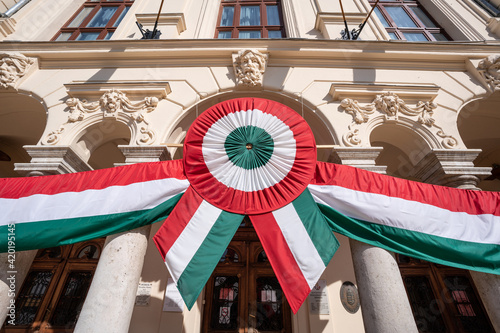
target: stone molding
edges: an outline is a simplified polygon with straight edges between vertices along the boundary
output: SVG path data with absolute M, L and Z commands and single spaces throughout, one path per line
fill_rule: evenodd
M 382 147 L 336 147 L 333 151 L 333 163 L 341 164 L 355 167 L 370 171 L 375 172 L 382 174 L 386 174 L 387 167 L 385 166 L 376 165 L 375 162 L 376 158 L 379 156 L 383 149 Z
M 340 31 L 345 31 L 344 20 L 341 12 L 318 12 L 316 16 L 315 27 L 323 36 L 326 39 L 341 39 L 341 35 Z M 365 18 L 367 14 L 365 13 L 346 13 L 345 17 L 351 29 L 354 28 L 358 28 L 359 24 L 361 24 Z M 336 33 L 338 31 L 338 35 L 331 35 L 332 33 Z
M 486 86 L 490 92 L 500 91 L 500 54 L 495 54 L 497 55 L 492 55 L 480 61 L 477 67 L 477 70 L 479 73 Z
M 161 13 L 158 20 L 158 27 L 165 26 L 175 26 L 179 35 L 187 29 L 185 20 L 184 13 Z M 136 14 L 136 20 L 142 25 L 146 27 L 153 27 L 157 18 L 157 13 L 153 14 Z
M 157 146 L 139 146 L 119 145 L 118 147 L 125 157 L 125 163 L 116 163 L 113 165 L 118 166 L 132 164 L 136 163 L 153 162 L 169 160 L 170 159 L 170 155 L 166 146 L 165 145 Z
M 381 94 L 387 91 L 395 93 L 407 103 L 416 103 L 420 100 L 434 100 L 438 95 L 440 88 L 439 86 L 432 84 L 404 85 L 406 84 L 384 84 L 368 82 L 362 83 L 356 83 L 340 81 L 332 82 L 329 93 L 334 101 L 342 100 L 346 98 L 356 99 L 358 101 L 372 101 L 375 94 Z
M 77 97 L 70 97 L 65 102 L 69 110 L 68 120 L 57 129 L 50 132 L 43 138 L 42 145 L 55 145 L 60 142 L 62 137 L 65 133 L 67 127 L 74 123 L 83 122 L 91 122 L 91 118 L 95 118 L 101 120 L 121 120 L 129 126 L 133 126 L 132 132 L 133 136 L 131 141 L 138 145 L 151 145 L 156 139 L 156 133 L 150 128 L 150 124 L 146 119 L 146 114 L 155 110 L 161 98 L 154 96 L 148 96 L 137 102 L 133 102 L 127 97 L 126 93 L 120 90 L 112 89 L 104 92 L 97 101 L 89 102 L 85 99 L 81 99 Z M 87 92 L 93 94 L 95 92 Z
M 496 17 L 492 17 L 488 19 L 487 24 L 488 29 L 492 32 L 497 36 L 500 37 L 500 18 Z
M 431 129 L 434 136 L 439 137 L 442 147 L 449 149 L 453 149 L 457 146 L 458 142 L 453 136 L 445 133 L 442 127 L 436 125 L 433 115 L 433 110 L 437 108 L 437 105 L 431 101 L 418 101 L 415 107 L 411 107 L 401 98 L 393 92 L 385 92 L 376 96 L 372 102 L 366 105 L 362 105 L 356 100 L 348 98 L 343 99 L 340 104 L 340 108 L 353 116 L 353 123 L 347 128 L 349 129 L 343 136 L 343 143 L 347 146 L 362 146 L 363 140 L 359 135 L 362 131 L 367 132 L 367 123 L 374 121 L 402 123 L 404 119 L 420 127 L 424 126 L 429 129 Z M 375 111 L 378 111 L 376 115 Z
M 255 49 L 245 49 L 239 51 L 237 54 L 233 54 L 233 65 L 237 87 L 248 89 L 256 88 L 261 89 L 263 82 L 263 77 L 267 66 L 268 56 Z
M 32 158 L 30 163 L 15 163 L 15 171 L 24 176 L 36 176 L 60 174 L 79 172 L 93 170 L 70 146 L 29 146 L 24 146 L 24 148 Z
M 16 22 L 14 18 L 7 18 L 1 17 L 0 20 L 0 36 L 3 36 L 4 38 L 15 32 L 15 28 Z
M 36 58 L 27 57 L 22 54 L 18 53 L 8 54 L 10 53 L 0 53 L 0 88 L 7 89 L 11 88 L 17 90 L 19 83 L 20 79 L 26 76 L 32 72 L 32 68 L 37 67 L 33 65 L 36 63 Z
M 475 167 L 473 162 L 481 152 L 481 149 L 455 149 L 451 150 L 443 149 L 434 149 L 415 165 L 413 172 L 411 176 L 421 180 L 426 183 L 465 189 L 476 189 L 479 182 L 491 174 L 491 167 Z
M 297 48 L 293 39 L 257 39 L 251 40 L 239 39 L 211 39 L 194 40 L 187 39 L 160 39 L 153 43 L 143 40 L 111 40 L 105 44 L 100 41 L 88 41 L 84 43 L 64 42 L 10 42 L 2 45 L 5 52 L 20 52 L 37 58 L 41 68 L 48 69 L 70 69 L 127 67 L 200 66 L 232 66 L 232 54 L 238 50 L 251 47 L 260 50 L 269 50 L 271 65 L 299 67 L 319 67 L 360 68 L 419 70 L 465 71 L 468 58 L 482 58 L 489 54 L 497 53 L 498 45 L 493 42 L 475 43 L 473 49 L 468 42 L 438 43 L 371 41 L 352 41 L 313 39 L 301 40 L 301 48 Z M 128 50 L 120 53 L 116 50 Z

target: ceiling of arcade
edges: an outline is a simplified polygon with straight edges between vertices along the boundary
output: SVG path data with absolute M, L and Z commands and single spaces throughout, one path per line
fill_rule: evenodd
M 458 128 L 461 136 L 466 146 L 471 149 L 473 148 L 482 150 L 482 152 L 475 161 L 475 166 L 488 167 L 492 167 L 494 174 L 483 181 L 478 185 L 483 189 L 500 191 L 500 111 L 499 107 L 500 103 L 500 91 L 496 91 L 495 93 L 486 98 L 473 101 L 464 106 L 459 114 L 458 121 Z
M 46 113 L 45 109 L 39 101 L 34 98 L 20 94 L 3 92 L 0 96 L 0 177 L 13 177 L 20 176 L 14 170 L 14 163 L 25 162 L 30 162 L 30 157 L 23 148 L 24 145 L 35 145 L 39 140 L 45 128 L 46 120 Z

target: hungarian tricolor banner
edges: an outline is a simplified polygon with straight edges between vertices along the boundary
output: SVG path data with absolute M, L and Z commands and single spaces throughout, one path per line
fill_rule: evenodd
M 316 161 L 316 147 L 310 127 L 296 112 L 274 101 L 252 98 L 242 98 L 217 104 L 200 115 L 188 131 L 184 144 L 184 160 L 139 164 L 80 173 L 41 177 L 0 179 L 0 208 L 3 214 L 0 224 L 0 252 L 8 251 L 8 235 L 14 231 L 17 251 L 64 245 L 109 235 L 159 221 L 164 221 L 154 240 L 171 276 L 176 283 L 187 306 L 191 308 L 240 224 L 245 215 L 249 216 L 294 313 L 298 310 L 336 251 L 338 244 L 333 232 L 399 253 L 442 264 L 500 275 L 500 193 L 453 189 L 394 178 L 351 167 Z
M 338 243 L 306 187 L 314 176 L 316 157 L 316 144 L 311 130 L 305 121 L 295 112 L 284 105 L 269 100 L 248 98 L 233 100 L 217 104 L 200 115 L 188 130 L 184 144 L 184 170 L 191 186 L 155 236 L 154 240 L 187 306 L 191 308 L 245 215 L 249 216 L 284 292 L 295 314 L 320 277 L 338 247 Z

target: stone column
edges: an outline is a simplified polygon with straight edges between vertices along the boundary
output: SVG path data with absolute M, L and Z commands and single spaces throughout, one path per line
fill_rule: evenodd
M 366 332 L 381 333 L 418 332 L 417 328 L 397 263 L 392 253 L 382 249 L 351 239 L 350 242 L 353 261 L 356 278 L 360 294 L 360 300 L 364 324 Z
M 0 326 L 1 328 L 5 320 L 15 319 L 9 316 L 11 308 L 16 305 L 11 305 L 15 298 L 18 294 L 23 282 L 27 275 L 37 251 L 38 250 L 32 250 L 28 251 L 14 252 L 15 260 L 13 268 L 8 261 L 9 257 L 9 253 L 1 253 L 0 256 Z
M 123 333 L 128 332 L 133 310 L 138 285 L 144 261 L 150 230 L 150 225 L 130 231 L 124 232 L 107 237 L 93 280 L 75 328 L 75 333 Z
M 151 227 L 149 225 L 134 230 L 121 233 L 107 237 L 94 277 L 75 328 L 75 333 L 119 333 L 128 331 L 133 311 L 138 284 L 141 275 Z M 125 164 L 156 161 L 167 157 L 166 146 L 119 146 L 126 158 Z
M 481 190 L 477 186 L 482 179 L 490 175 L 491 168 L 487 167 L 475 167 L 473 162 L 482 150 L 476 149 L 464 149 L 462 150 L 433 150 L 417 164 L 415 175 L 426 182 L 439 185 L 472 190 Z M 473 271 L 469 271 L 471 276 L 478 291 L 495 331 L 500 332 L 500 276 Z
M 80 171 L 91 170 L 91 167 L 86 164 L 69 146 L 24 146 L 24 148 L 33 159 L 28 163 L 15 163 L 15 171 L 24 176 L 39 176 L 55 174 L 61 174 Z M 0 327 L 2 326 L 9 312 L 8 307 L 14 298 L 10 292 L 11 286 L 15 286 L 15 295 L 17 296 L 20 290 L 35 257 L 37 250 L 15 252 L 14 270 L 10 266 L 8 253 L 4 253 L 0 254 Z M 11 279 L 13 275 L 16 279 Z M 14 284 L 10 283 L 15 280 Z
M 351 253 L 359 292 L 364 324 L 366 332 L 395 332 L 418 332 L 398 266 L 393 254 L 383 249 L 351 239 Z M 383 174 L 386 172 L 386 166 L 375 165 L 375 160 L 384 148 L 378 147 L 339 147 L 334 150 L 334 158 L 336 162 Z

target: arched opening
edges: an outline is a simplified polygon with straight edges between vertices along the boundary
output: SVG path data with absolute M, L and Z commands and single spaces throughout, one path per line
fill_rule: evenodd
M 331 145 L 338 144 L 333 128 L 329 127 L 319 114 L 315 112 L 313 108 L 307 104 L 307 101 L 291 98 L 287 96 L 270 92 L 259 92 L 258 94 L 247 92 L 238 93 L 232 92 L 214 96 L 201 101 L 183 113 L 169 132 L 166 138 L 161 142 L 174 143 L 182 143 L 187 131 L 197 116 L 210 107 L 220 102 L 236 98 L 251 97 L 262 98 L 272 100 L 278 102 L 287 106 L 299 113 L 307 122 L 312 129 L 315 139 L 317 145 Z M 319 149 L 317 153 L 319 161 L 329 161 L 331 157 L 331 149 Z M 175 148 L 170 150 L 173 159 L 178 159 L 182 158 L 182 148 Z
M 0 177 L 18 177 L 19 175 L 14 170 L 14 163 L 26 163 L 30 161 L 30 157 L 24 149 L 23 145 L 35 145 L 40 139 L 46 125 L 46 110 L 39 100 L 25 95 L 13 93 L 0 93 Z
M 112 167 L 117 163 L 125 163 L 125 158 L 117 145 L 128 145 L 130 141 L 131 135 L 130 129 L 123 123 L 113 120 L 104 120 L 85 129 L 75 141 L 76 142 L 72 145 L 75 150 L 93 169 L 99 169 Z
M 375 128 L 370 135 L 371 146 L 384 148 L 376 160 L 376 165 L 383 165 L 387 166 L 387 174 L 393 176 L 401 178 L 410 179 L 414 178 L 414 167 L 419 161 L 429 153 L 430 148 L 426 141 L 413 131 L 397 124 L 384 124 Z
M 470 149 L 481 149 L 482 151 L 474 162 L 475 166 L 480 167 L 488 167 L 492 168 L 492 174 L 477 185 L 483 190 L 500 191 L 500 115 L 498 111 L 498 105 L 500 105 L 500 92 L 496 92 L 487 98 L 477 100 L 470 102 L 463 107 L 459 113 L 457 122 L 459 132 L 465 145 Z

